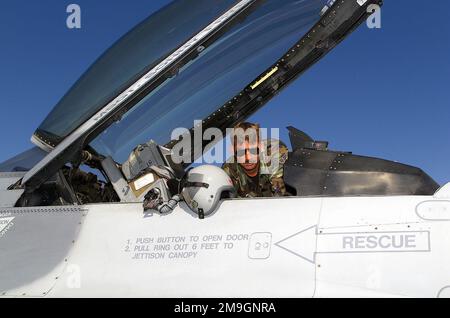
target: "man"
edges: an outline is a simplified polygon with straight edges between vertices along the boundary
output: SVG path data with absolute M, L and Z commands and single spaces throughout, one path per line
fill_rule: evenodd
M 239 197 L 266 197 L 283 196 L 287 195 L 283 177 L 283 166 L 287 159 L 288 153 L 287 147 L 281 142 L 277 140 L 260 140 L 260 128 L 258 124 L 244 122 L 236 125 L 231 136 L 232 146 L 234 155 L 223 165 L 223 168 L 231 178 L 236 189 Z

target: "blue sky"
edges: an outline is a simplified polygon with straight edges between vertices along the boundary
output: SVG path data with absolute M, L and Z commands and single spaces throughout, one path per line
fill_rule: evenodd
M 357 154 L 385 158 L 421 167 L 441 184 L 450 181 L 450 89 L 450 2 L 445 0 L 427 1 L 386 0 L 382 12 L 382 30 L 370 30 L 364 26 L 359 29 L 324 59 L 312 68 L 251 119 L 266 127 L 297 126 L 317 139 L 330 141 L 330 147 L 337 150 L 352 151 Z M 0 158 L 1 162 L 31 147 L 30 136 L 56 103 L 97 57 L 122 35 L 153 12 L 169 2 L 161 0 L 82 0 L 64 1 L 60 0 L 10 1 L 0 3 L 0 84 L 1 100 L 0 133 L 1 137 Z M 82 30 L 69 30 L 66 26 L 66 6 L 75 2 L 82 7 Z M 287 133 L 282 129 L 281 138 L 287 140 Z

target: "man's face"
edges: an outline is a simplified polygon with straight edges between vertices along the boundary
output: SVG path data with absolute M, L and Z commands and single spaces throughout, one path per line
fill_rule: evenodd
M 246 140 L 245 141 L 237 142 L 235 152 L 236 150 L 236 158 L 238 163 L 247 171 L 252 171 L 258 168 L 259 164 L 259 143 L 255 140 L 252 141 Z

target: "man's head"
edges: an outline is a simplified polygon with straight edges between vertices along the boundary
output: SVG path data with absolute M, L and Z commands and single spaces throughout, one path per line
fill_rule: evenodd
M 260 128 L 258 124 L 243 122 L 236 125 L 233 130 L 231 137 L 233 147 L 233 151 L 236 160 L 242 167 L 249 176 L 256 176 L 259 170 L 260 162 L 259 158 L 260 148 Z

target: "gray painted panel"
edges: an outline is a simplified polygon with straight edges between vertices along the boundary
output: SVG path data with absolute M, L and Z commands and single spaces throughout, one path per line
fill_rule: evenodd
M 5 190 L 0 190 L 0 208 L 10 208 L 14 207 L 16 203 L 24 192 L 24 190 L 9 190 L 3 191 Z
M 15 183 L 21 179 L 25 174 L 25 172 L 9 172 L 7 173 L 0 173 L 0 190 L 5 190 L 11 185 Z
M 41 296 L 47 293 L 54 285 L 57 278 L 61 273 L 69 253 L 78 234 L 83 214 L 87 210 L 77 207 L 63 207 L 53 208 L 44 208 L 0 209 L 0 295 L 6 295 L 17 296 L 20 289 L 20 295 Z

